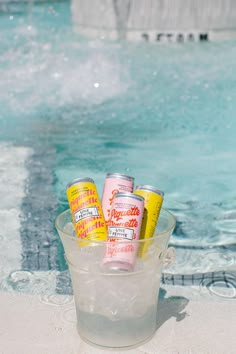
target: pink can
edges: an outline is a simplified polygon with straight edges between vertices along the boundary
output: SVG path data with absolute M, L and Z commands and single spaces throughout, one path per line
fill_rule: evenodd
M 131 241 L 137 241 L 139 238 L 141 227 L 144 210 L 144 197 L 127 192 L 118 192 L 114 197 L 111 210 L 111 216 L 108 231 L 108 243 L 106 247 L 103 263 L 111 269 L 122 270 L 132 270 L 134 266 L 139 243 Z
M 133 192 L 134 184 L 134 178 L 129 176 L 117 173 L 108 173 L 106 176 L 105 182 L 103 190 L 102 201 L 102 206 L 103 212 L 107 227 L 109 226 L 111 207 L 115 195 L 119 192 Z

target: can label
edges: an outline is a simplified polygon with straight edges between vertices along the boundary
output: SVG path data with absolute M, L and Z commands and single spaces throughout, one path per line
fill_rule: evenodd
M 144 199 L 144 209 L 143 220 L 141 229 L 140 234 L 140 239 L 147 239 L 153 237 L 156 227 L 161 208 L 163 201 L 163 197 L 164 193 L 153 187 L 144 185 L 142 186 L 138 186 L 134 193 L 134 194 L 142 196 Z M 148 242 L 144 242 L 139 250 L 139 256 L 145 256 L 150 243 Z
M 138 243 L 133 241 L 138 241 L 140 233 L 144 208 L 144 201 L 142 197 L 136 198 L 139 197 L 131 193 L 117 193 L 114 199 L 111 210 L 111 217 L 108 229 L 108 243 L 106 247 L 103 263 L 114 269 L 129 270 L 133 269 L 135 262 L 138 247 Z
M 124 239 L 133 240 L 134 236 L 134 230 L 130 228 L 124 227 L 123 228 L 119 227 L 109 227 L 109 233 L 108 235 L 109 239 L 113 238 L 120 239 Z
M 102 204 L 103 212 L 107 227 L 109 226 L 110 219 L 111 215 L 111 208 L 115 195 L 119 192 L 131 192 L 133 191 L 134 183 L 134 179 L 133 177 L 117 174 L 108 174 L 105 180 L 104 189 L 103 187 Z
M 70 184 L 70 185 L 67 189 L 67 196 L 72 216 L 72 218 L 77 236 L 81 239 L 98 240 L 107 240 L 107 232 L 101 204 L 98 195 L 96 187 L 94 183 L 91 179 L 84 179 L 76 180 Z

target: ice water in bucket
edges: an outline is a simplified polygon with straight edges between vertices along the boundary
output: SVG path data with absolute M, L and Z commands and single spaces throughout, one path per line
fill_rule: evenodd
M 79 334 L 84 341 L 103 348 L 117 349 L 121 348 L 125 349 L 137 346 L 151 338 L 157 329 L 157 319 L 158 313 L 157 308 L 160 283 L 162 270 L 166 255 L 169 239 L 175 226 L 176 221 L 174 216 L 168 211 L 162 208 L 153 238 L 141 240 L 135 240 L 137 249 L 145 249 L 145 255 L 137 253 L 134 269 L 130 271 L 109 268 L 103 263 L 105 249 L 108 245 L 108 241 L 84 241 L 75 236 L 70 210 L 65 211 L 56 218 L 56 227 L 64 247 L 65 255 L 68 264 L 71 277 L 77 316 L 77 326 Z

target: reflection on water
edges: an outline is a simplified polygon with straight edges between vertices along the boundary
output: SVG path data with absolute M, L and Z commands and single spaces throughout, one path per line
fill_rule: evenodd
M 101 194 L 106 172 L 118 172 L 133 175 L 136 179 L 136 184 L 145 183 L 153 185 L 165 191 L 164 207 L 168 208 L 177 216 L 177 226 L 170 243 L 177 247 L 177 259 L 173 274 L 229 269 L 235 269 L 235 215 L 236 205 L 235 182 L 236 169 L 235 160 L 235 136 L 236 128 L 235 113 L 236 85 L 234 80 L 236 48 L 234 42 L 174 45 L 116 42 L 88 41 L 73 32 L 69 4 L 65 2 L 33 5 L 30 17 L 23 5 L 17 4 L 19 12 L 10 7 L 2 16 L 2 35 L 0 39 L 0 141 L 15 147 L 22 154 L 24 170 L 12 173 L 6 169 L 4 159 L 6 151 L 1 155 L 0 166 L 6 173 L 4 179 L 0 176 L 1 191 L 17 182 L 11 176 L 21 176 L 17 198 L 17 209 L 19 213 L 13 235 L 21 234 L 21 244 L 17 249 L 17 267 L 27 271 L 54 270 L 55 272 L 67 269 L 63 256 L 63 251 L 54 227 L 54 221 L 57 214 L 67 208 L 65 189 L 66 183 L 76 177 L 90 176 L 94 179 Z M 15 208 L 5 197 L 0 214 Z M 63 277 L 58 275 L 55 287 L 59 293 L 63 286 Z M 1 231 L 0 243 L 5 240 L 5 234 Z

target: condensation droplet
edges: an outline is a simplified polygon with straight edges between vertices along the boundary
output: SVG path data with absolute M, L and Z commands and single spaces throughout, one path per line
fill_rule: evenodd
M 74 235 L 75 230 L 74 227 L 73 223 L 70 222 L 66 224 L 64 228 L 64 231 L 69 234 L 72 235 Z

